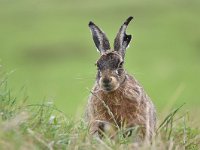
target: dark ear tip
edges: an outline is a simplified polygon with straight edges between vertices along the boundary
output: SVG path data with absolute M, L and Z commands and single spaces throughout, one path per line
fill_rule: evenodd
M 89 26 L 95 25 L 94 24 L 91 20 L 88 25 Z
M 132 38 L 132 35 L 127 35 L 127 36 L 129 39 Z
M 123 23 L 126 25 L 128 25 L 133 18 L 131 15 L 128 19 L 127 17 L 127 20 Z

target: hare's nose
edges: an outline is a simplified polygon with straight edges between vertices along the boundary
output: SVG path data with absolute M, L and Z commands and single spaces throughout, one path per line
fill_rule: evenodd
M 104 78 L 103 81 L 104 84 L 109 84 L 112 80 L 112 78 Z

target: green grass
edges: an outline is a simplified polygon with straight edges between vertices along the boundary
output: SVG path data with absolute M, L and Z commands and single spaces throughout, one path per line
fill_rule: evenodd
M 134 38 L 127 50 L 125 65 L 130 74 L 134 74 L 141 83 L 155 104 L 157 109 L 160 125 L 164 119 L 165 121 L 160 129 L 150 149 L 160 148 L 157 149 L 169 149 L 170 145 L 175 149 L 199 149 L 199 121 L 198 116 L 200 103 L 199 99 L 200 95 L 199 84 L 200 86 L 200 50 L 200 32 L 199 28 L 200 24 L 199 16 L 200 12 L 200 0 L 194 0 L 189 1 L 185 0 L 153 1 L 143 0 L 105 1 L 107 0 L 98 1 L 86 0 L 82 1 L 58 0 L 8 0 L 10 1 L 0 0 L 0 61 L 1 77 L 5 75 L 5 79 L 0 80 L 0 149 L 94 149 L 99 145 L 99 141 L 92 140 L 87 134 L 87 127 L 81 119 L 89 92 L 95 80 L 96 69 L 94 65 L 99 56 L 94 45 L 87 25 L 90 20 L 94 21 L 98 25 L 105 31 L 112 42 L 122 22 L 130 15 L 134 16 L 134 22 L 130 24 L 128 31 Z M 120 139 L 116 143 L 106 139 L 100 144 L 103 149 L 128 149 L 132 143 L 127 139 Z M 173 111 L 184 103 L 186 104 L 178 111 L 174 115 Z M 9 73 L 2 73 L 2 70 Z
M 156 133 L 151 144 L 149 142 L 145 142 L 141 145 L 134 144 L 134 136 L 136 132 L 133 132 L 132 136 L 128 137 L 122 137 L 123 131 L 119 131 L 117 138 L 113 141 L 106 137 L 102 140 L 93 139 L 88 134 L 88 128 L 86 123 L 81 119 L 68 118 L 65 113 L 59 110 L 52 102 L 44 101 L 39 104 L 27 104 L 27 97 L 22 96 L 20 99 L 15 97 L 10 91 L 9 87 L 7 85 L 7 78 L 0 79 L 0 149 L 4 150 L 5 149 L 15 150 L 20 149 L 30 149 L 28 150 L 37 149 L 84 149 L 107 149 L 111 150 L 122 149 L 133 149 L 133 147 L 141 149 L 174 149 L 198 150 L 200 147 L 200 131 L 199 127 L 191 126 L 190 123 L 196 119 L 194 118 L 190 118 L 188 112 L 182 111 L 184 107 L 183 105 L 173 110 L 163 119 L 158 120 L 164 120 L 159 122 Z
M 9 78 L 8 84 L 12 92 L 17 95 L 22 88 L 29 97 L 27 103 L 39 103 L 43 100 L 52 101 L 63 111 L 69 116 L 79 116 L 87 99 L 89 93 L 87 88 L 91 89 L 95 79 L 96 69 L 94 65 L 99 56 L 93 43 L 87 23 L 91 20 L 101 27 L 107 34 L 112 43 L 115 36 L 121 24 L 128 16 L 133 15 L 135 19 L 130 25 L 127 32 L 132 34 L 134 38 L 127 52 L 125 64 L 127 69 L 131 74 L 135 74 L 136 78 L 140 81 L 156 105 L 157 109 L 161 111 L 169 101 L 171 106 L 175 108 L 185 102 L 187 108 L 192 108 L 198 110 L 200 93 L 199 91 L 200 77 L 199 40 L 200 31 L 199 8 L 200 4 L 198 0 L 186 1 L 188 0 L 150 1 L 146 0 L 142 1 L 138 0 L 110 1 L 103 0 L 98 2 L 90 0 L 79 1 L 61 0 L 16 0 L 0 0 L 0 62 L 6 72 L 14 71 Z M 180 94 L 176 96 L 177 90 Z

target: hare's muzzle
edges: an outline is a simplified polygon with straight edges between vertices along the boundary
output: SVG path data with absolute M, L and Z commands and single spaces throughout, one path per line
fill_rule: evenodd
M 110 82 L 111 84 L 112 78 L 108 77 L 107 78 L 103 78 L 103 80 L 102 81 L 105 86 L 109 86 Z
M 107 92 L 112 91 L 113 91 L 119 87 L 117 86 L 119 86 L 117 81 L 116 78 L 111 76 L 112 77 L 102 77 L 100 80 L 100 87 L 105 91 L 109 91 Z

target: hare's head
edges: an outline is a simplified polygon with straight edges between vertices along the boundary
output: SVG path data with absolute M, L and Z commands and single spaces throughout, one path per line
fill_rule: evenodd
M 89 26 L 91 30 L 94 42 L 97 48 L 101 55 L 96 64 L 97 66 L 98 71 L 97 76 L 97 82 L 101 89 L 108 92 L 116 90 L 125 80 L 126 78 L 126 74 L 123 68 L 123 66 L 125 54 L 126 49 L 130 42 L 132 37 L 131 36 L 126 34 L 126 29 L 129 23 L 133 18 L 134 17 L 129 17 L 124 23 L 121 27 L 114 41 L 114 47 L 113 51 L 110 47 L 110 46 L 109 42 L 104 32 L 92 22 L 89 22 Z

